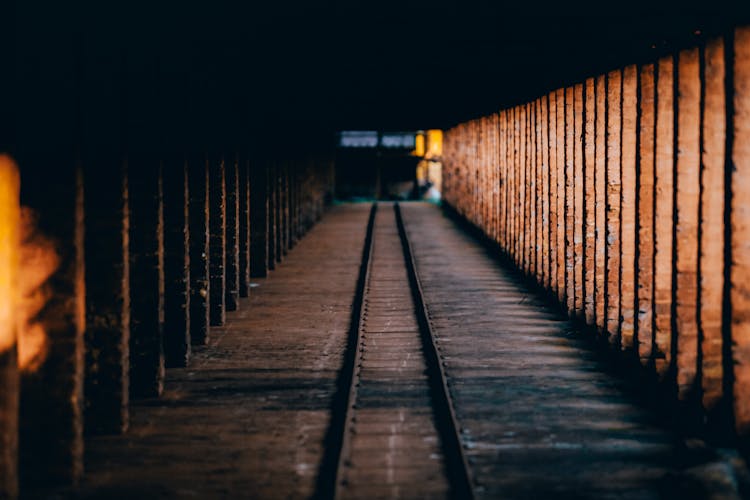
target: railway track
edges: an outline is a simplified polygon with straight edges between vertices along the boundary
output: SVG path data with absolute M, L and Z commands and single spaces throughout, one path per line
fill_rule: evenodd
M 328 442 L 328 471 L 319 483 L 318 496 L 340 498 L 473 498 L 471 477 L 461 444 L 456 419 L 438 349 L 430 328 L 419 280 L 398 204 L 375 204 L 372 209 L 363 258 L 348 351 L 340 381 L 340 402 L 334 411 Z

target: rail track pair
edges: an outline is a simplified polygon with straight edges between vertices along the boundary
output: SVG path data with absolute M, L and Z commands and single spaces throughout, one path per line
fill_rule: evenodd
M 399 205 L 394 203 L 391 211 L 376 203 L 371 209 L 354 304 L 347 349 L 338 384 L 327 440 L 326 454 L 318 481 L 317 497 L 326 498 L 425 497 L 473 498 L 472 482 L 437 340 L 432 332 L 417 270 Z

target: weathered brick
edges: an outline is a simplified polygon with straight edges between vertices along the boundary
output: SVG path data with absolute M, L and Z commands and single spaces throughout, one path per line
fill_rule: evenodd
M 557 143 L 557 96 L 556 92 L 551 92 L 548 97 L 548 122 L 549 172 L 548 192 L 549 218 L 549 243 L 550 289 L 554 292 L 558 292 L 558 217 L 557 192 L 558 188 Z M 512 210 L 511 206 L 508 210 Z
M 574 123 L 574 87 L 566 87 L 565 92 L 564 119 L 564 192 L 563 190 L 565 217 L 564 223 L 565 239 L 565 285 L 566 309 L 571 316 L 575 313 L 575 243 L 574 239 L 575 229 L 575 198 L 574 193 L 575 183 L 574 151 L 575 146 Z
M 620 244 L 621 180 L 622 94 L 622 70 L 617 70 L 607 73 L 607 104 L 606 179 L 607 192 L 606 197 L 607 202 L 606 209 L 606 306 L 607 336 L 610 344 L 619 346 L 620 340 Z
M 86 352 L 85 393 L 86 434 L 101 434 L 120 433 L 127 429 L 129 421 L 129 385 L 130 299 L 129 232 L 130 218 L 128 179 L 124 159 L 116 154 L 88 154 L 84 159 L 85 184 L 92 187 L 85 190 L 86 318 L 85 346 Z
M 652 361 L 653 347 L 654 263 L 654 181 L 655 177 L 654 164 L 655 130 L 655 64 L 646 64 L 640 68 L 639 91 L 640 96 L 638 170 L 638 215 L 637 219 L 638 235 L 637 290 L 637 330 L 638 352 L 642 365 L 646 366 Z
M 0 386 L 2 390 L 0 394 L 0 498 L 15 499 L 18 494 L 18 433 L 19 393 L 19 371 L 17 359 L 18 325 L 18 313 L 15 307 L 13 291 L 18 289 L 19 268 L 20 220 L 20 179 L 17 165 L 6 155 L 0 155 L 0 268 L 2 272 L 0 279 Z
M 698 235 L 700 196 L 700 133 L 701 115 L 700 108 L 701 90 L 699 49 L 684 50 L 678 55 L 677 136 L 675 190 L 675 224 L 675 303 L 676 371 L 678 398 L 684 400 L 695 396 L 698 365 L 698 326 L 697 322 L 698 286 Z
M 506 110 L 500 111 L 499 120 L 500 142 L 500 234 L 500 244 L 503 249 L 507 249 L 508 243 L 508 231 L 507 227 L 508 207 L 508 188 L 509 184 L 508 171 L 509 160 L 508 159 L 509 152 L 508 127 L 508 114 Z M 448 179 L 450 180 L 449 168 L 444 168 L 443 175 L 448 174 Z
M 566 270 L 566 260 L 567 256 L 566 241 L 566 207 L 565 203 L 566 183 L 566 163 L 565 108 L 566 102 L 565 89 L 557 89 L 556 94 L 556 155 L 557 187 L 553 190 L 555 193 L 557 212 L 557 286 L 558 298 L 561 304 L 567 305 Z
M 518 184 L 519 196 L 519 232 L 518 247 L 519 265 L 524 272 L 529 273 L 528 248 L 529 229 L 528 188 L 528 152 L 527 148 L 528 144 L 528 113 L 527 106 L 521 105 L 519 108 L 519 176 Z
M 657 73 L 657 90 L 655 162 L 655 215 L 654 238 L 655 243 L 654 258 L 654 356 L 657 373 L 662 377 L 666 376 L 671 367 L 672 349 L 672 305 L 673 227 L 674 121 L 674 71 L 673 58 L 668 56 L 658 60 Z
M 742 27 L 735 30 L 732 62 L 734 95 L 733 102 L 732 132 L 733 136 L 731 154 L 732 167 L 731 184 L 731 261 L 730 265 L 731 287 L 730 293 L 732 317 L 731 321 L 732 353 L 734 364 L 734 385 L 733 389 L 735 420 L 737 431 L 746 439 L 750 433 L 750 341 L 750 27 Z
M 595 323 L 597 330 L 602 336 L 607 330 L 606 318 L 606 213 L 607 194 L 606 187 L 606 160 L 607 102 L 606 75 L 601 75 L 596 78 L 595 91 L 596 108 L 595 141 L 595 220 L 596 231 L 595 252 Z
M 584 96 L 584 123 L 583 127 L 584 147 L 584 186 L 583 190 L 585 223 L 584 224 L 584 311 L 586 324 L 593 326 L 595 322 L 595 275 L 596 271 L 595 260 L 596 238 L 596 204 L 595 181 L 595 163 L 596 151 L 595 147 L 596 125 L 596 100 L 595 89 L 596 83 L 594 78 L 590 78 L 585 81 Z
M 726 59 L 721 39 L 709 40 L 702 46 L 662 57 L 653 64 L 631 65 L 553 92 L 544 97 L 460 124 L 444 134 L 444 201 L 496 243 L 520 271 L 548 288 L 572 317 L 583 315 L 613 346 L 637 356 L 644 367 L 654 370 L 663 388 L 683 401 L 696 402 L 700 396 L 713 430 L 727 426 L 729 403 L 733 398 L 736 425 L 742 436 L 750 434 L 750 406 L 745 402 L 750 370 L 745 339 L 746 279 L 742 256 L 747 252 L 744 164 L 746 159 L 748 99 L 748 28 L 739 28 Z M 697 405 L 679 405 L 693 422 L 704 421 Z M 726 85 L 733 85 L 732 102 L 724 102 Z M 725 83 L 724 60 L 733 62 L 726 75 L 737 77 Z
M 518 213 L 517 209 L 518 205 L 516 197 L 517 189 L 517 128 L 516 109 L 512 108 L 508 110 L 508 124 L 509 144 L 508 148 L 509 164 L 508 168 L 509 172 L 509 183 L 508 194 L 509 198 L 508 205 L 508 226 L 509 240 L 507 248 L 509 257 L 515 261 L 516 251 L 517 228 L 516 224 Z
M 269 161 L 268 166 L 268 175 L 266 178 L 268 185 L 267 189 L 268 195 L 268 251 L 266 256 L 268 263 L 268 270 L 273 271 L 276 267 L 276 251 L 278 236 L 278 217 L 279 213 L 278 200 L 278 171 L 275 162 Z
M 541 99 L 540 119 L 541 149 L 541 179 L 542 183 L 541 190 L 542 214 L 542 237 L 541 254 L 543 270 L 543 285 L 549 289 L 553 280 L 551 261 L 553 260 L 550 229 L 552 224 L 551 219 L 550 193 L 552 152 L 549 143 L 549 116 L 550 96 L 544 95 Z
M 298 238 L 298 208 L 297 201 L 298 189 L 299 187 L 297 183 L 297 170 L 299 165 L 299 161 L 295 161 L 290 164 L 288 174 L 289 204 L 289 216 L 288 239 L 288 245 L 289 249 L 294 247 Z
M 0 383 L 4 389 L 0 394 L 0 498 L 15 499 L 19 492 L 18 467 L 18 432 L 19 396 L 19 377 L 15 339 L 13 345 L 0 351 Z
M 251 228 L 250 221 L 251 214 L 250 207 L 250 167 L 249 160 L 242 154 L 238 166 L 239 170 L 238 193 L 238 203 L 239 225 L 238 229 L 239 243 L 239 297 L 246 297 L 249 295 L 250 276 L 250 250 L 251 246 L 250 235 Z
M 184 155 L 173 155 L 165 162 L 164 173 L 164 231 L 165 317 L 164 344 L 166 367 L 182 367 L 187 365 L 191 351 L 190 313 L 191 309 L 190 275 L 189 188 L 188 163 Z
M 280 247 L 282 256 L 287 254 L 290 239 L 289 236 L 290 215 L 289 196 L 289 162 L 285 161 L 281 163 L 279 182 L 280 224 Z
M 274 201 L 274 228 L 275 242 L 274 246 L 275 252 L 275 261 L 280 263 L 283 259 L 285 252 L 285 240 L 284 236 L 285 230 L 285 203 L 284 186 L 283 161 L 277 161 L 275 165 L 275 171 L 274 188 L 275 192 Z
M 210 321 L 211 326 L 219 326 L 225 324 L 226 310 L 226 248 L 225 244 L 226 232 L 226 197 L 225 166 L 224 159 L 217 156 L 209 160 L 209 255 L 210 283 L 209 287 Z
M 620 288 L 620 325 L 621 345 L 623 349 L 632 350 L 635 346 L 635 314 L 636 300 L 635 291 L 636 225 L 636 178 L 637 116 L 638 110 L 637 93 L 638 89 L 637 85 L 638 75 L 636 66 L 628 65 L 623 71 L 622 105 L 621 172 L 621 220 L 620 273 L 621 277 Z
M 209 335 L 210 315 L 210 281 L 209 216 L 209 173 L 208 162 L 205 154 L 193 154 L 188 158 L 189 212 L 189 234 L 190 288 L 190 337 L 192 345 L 202 345 L 206 343 Z
M 130 154 L 128 161 L 130 200 L 130 283 L 131 299 L 130 374 L 130 398 L 153 397 L 162 394 L 165 364 L 163 344 L 164 318 L 164 254 L 163 229 L 162 163 L 151 154 Z
M 704 86 L 703 97 L 703 120 L 701 166 L 700 274 L 699 279 L 700 293 L 701 375 L 704 408 L 710 412 L 716 410 L 724 395 L 724 359 L 723 324 L 725 275 L 724 271 L 725 231 L 724 214 L 725 210 L 726 138 L 725 56 L 723 39 L 709 41 L 705 47 L 703 77 Z
M 250 271 L 252 277 L 266 277 L 268 268 L 269 220 L 268 165 L 263 159 L 254 159 L 250 167 L 250 232 Z
M 239 291 L 239 184 L 239 171 L 238 158 L 236 154 L 226 155 L 225 164 L 226 188 L 226 201 L 225 205 L 226 229 L 225 243 L 226 247 L 226 287 L 225 298 L 227 311 L 237 310 Z
M 574 221 L 573 235 L 574 257 L 574 316 L 582 316 L 584 309 L 584 285 L 583 281 L 584 257 L 584 222 L 585 216 L 583 194 L 584 190 L 583 123 L 583 84 L 576 84 L 574 90 L 573 123 L 574 127 L 573 138 L 573 169 L 574 179 L 573 183 L 574 205 Z
M 84 251 L 84 208 L 82 171 L 72 157 L 48 150 L 18 156 L 21 172 L 21 202 L 34 212 L 36 219 L 25 243 L 34 246 L 37 236 L 53 242 L 58 265 L 49 278 L 35 292 L 45 294 L 49 299 L 34 318 L 34 323 L 46 334 L 46 349 L 33 365 L 26 367 L 21 380 L 19 431 L 19 468 L 22 486 L 58 484 L 76 484 L 83 474 L 83 411 L 85 300 Z
M 529 272 L 532 277 L 537 277 L 537 256 L 536 252 L 537 242 L 537 205 L 538 195 L 537 188 L 538 184 L 537 173 L 537 148 L 536 144 L 537 134 L 536 109 L 536 102 L 531 101 L 527 106 L 528 112 L 529 149 L 528 171 L 529 183 L 528 181 L 529 196 L 529 234 L 528 245 Z M 490 186 L 488 186 L 488 193 L 490 190 Z
M 544 226 L 544 205 L 543 201 L 544 191 L 543 187 L 544 181 L 544 175 L 543 171 L 544 163 L 544 150 L 542 144 L 542 130 L 543 126 L 542 103 L 542 98 L 538 98 L 535 104 L 535 152 L 536 194 L 534 198 L 536 205 L 536 236 L 535 251 L 536 273 L 538 283 L 543 286 L 545 281 L 545 270 L 544 261 L 546 256 L 543 252 Z

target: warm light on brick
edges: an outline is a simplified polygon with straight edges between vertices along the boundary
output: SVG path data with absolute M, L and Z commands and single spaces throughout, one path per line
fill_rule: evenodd
M 19 198 L 20 180 L 17 167 L 11 158 L 6 155 L 0 155 L 0 270 L 0 334 L 0 353 L 11 349 L 15 346 L 17 337 L 16 314 L 17 305 L 16 300 L 18 287 L 17 280 L 17 273 L 19 254 L 19 232 L 20 210 Z

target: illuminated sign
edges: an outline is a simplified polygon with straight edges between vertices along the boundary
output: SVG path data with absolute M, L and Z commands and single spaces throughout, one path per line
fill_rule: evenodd
M 375 131 L 342 131 L 339 135 L 339 147 L 346 148 L 374 148 L 378 146 L 378 133 Z
M 338 146 L 342 148 L 375 148 L 380 147 L 390 149 L 405 149 L 409 150 L 414 149 L 416 142 L 416 134 L 413 132 L 387 132 L 379 133 L 376 131 L 341 131 L 338 135 Z
M 397 133 L 382 133 L 380 145 L 385 148 L 390 148 L 413 149 L 415 146 L 415 133 L 401 132 Z

